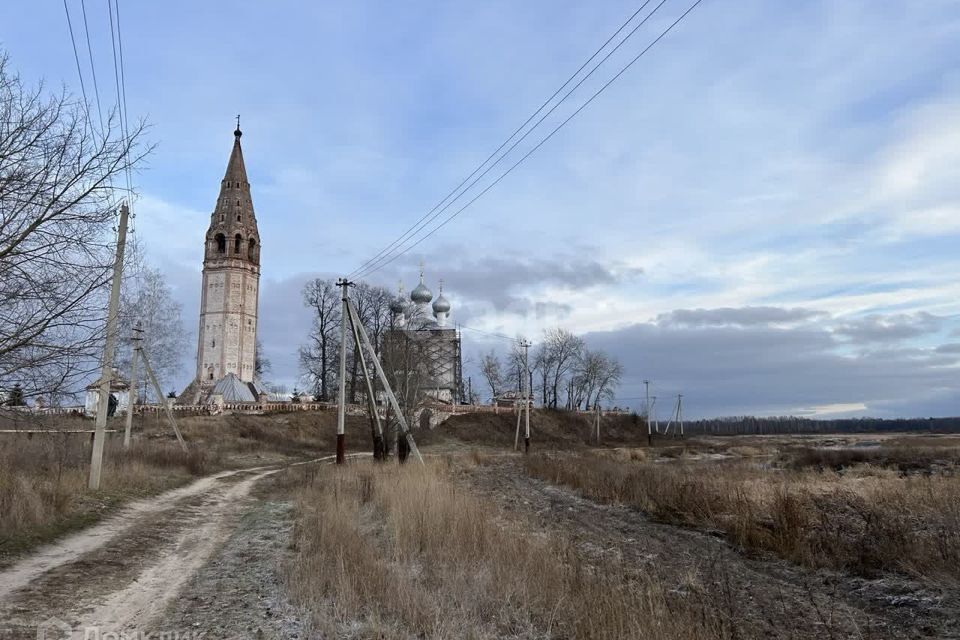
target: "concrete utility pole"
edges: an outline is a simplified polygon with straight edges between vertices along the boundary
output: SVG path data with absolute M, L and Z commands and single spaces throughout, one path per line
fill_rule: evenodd
M 345 464 L 345 392 L 347 323 L 350 319 L 348 308 L 348 287 L 353 284 L 346 279 L 340 278 L 336 284 L 341 287 L 342 310 L 341 318 L 339 372 L 338 383 L 338 411 L 336 445 L 336 464 Z
M 183 451 L 187 452 L 187 446 L 179 430 L 169 404 L 163 394 L 162 389 L 150 365 L 146 351 L 141 346 L 140 351 L 146 373 L 165 411 L 168 420 Z
M 116 253 L 113 272 L 111 292 L 109 302 L 105 344 L 104 349 L 91 460 L 91 465 L 88 485 L 91 490 L 98 490 L 100 486 L 107 414 L 109 406 L 110 390 L 113 374 L 113 363 L 117 326 L 117 320 L 129 211 L 128 207 L 126 203 L 121 204 Z
M 395 414 L 400 428 L 404 435 L 409 447 L 420 463 L 424 464 L 423 460 L 410 431 L 395 395 L 391 387 L 373 346 L 364 328 L 351 304 L 347 301 L 347 310 L 349 319 L 354 327 L 358 330 L 361 339 L 366 347 L 369 356 Z
M 351 317 L 351 326 L 355 349 L 355 357 L 358 358 L 364 379 L 367 392 L 368 404 L 368 408 L 375 423 L 375 428 L 373 436 L 374 459 L 379 460 L 383 459 L 384 443 L 383 431 L 374 395 L 374 391 L 373 382 L 364 356 L 360 338 L 356 325 L 353 323 Z
M 646 400 L 645 405 L 646 417 L 648 432 L 648 445 L 652 447 L 652 433 L 650 415 L 650 407 L 649 384 L 649 380 L 644 379 L 643 382 L 645 386 L 645 394 Z
M 522 410 L 519 404 L 520 400 L 519 397 L 514 403 L 514 407 L 516 411 L 516 416 L 515 443 L 514 447 L 515 451 L 519 451 L 519 447 L 520 427 L 521 423 L 523 414 Z
M 684 432 L 682 413 L 682 394 L 678 394 L 677 409 L 677 417 L 679 425 L 679 429 L 681 440 L 684 436 Z
M 141 347 L 142 335 L 142 323 L 138 320 L 132 331 L 131 339 L 133 350 L 132 356 L 130 378 L 128 400 L 128 408 L 126 416 L 125 431 L 123 446 L 128 449 L 131 441 L 131 437 L 133 414 L 137 396 L 137 365 Z
M 657 396 L 651 396 L 650 399 L 651 403 L 649 413 L 652 414 L 653 429 L 653 433 L 660 435 L 659 427 L 659 423 L 656 417 L 656 406 Z
M 599 402 L 596 402 L 595 405 L 595 430 L 596 444 L 600 445 L 601 438 L 600 434 L 601 418 L 601 410 Z
M 524 394 L 525 422 L 525 453 L 529 454 L 530 446 L 530 401 L 531 392 L 529 362 L 529 349 L 530 343 L 524 339 L 522 345 L 524 352 Z

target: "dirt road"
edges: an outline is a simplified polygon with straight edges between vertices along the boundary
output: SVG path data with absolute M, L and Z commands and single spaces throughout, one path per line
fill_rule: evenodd
M 960 638 L 960 594 L 957 590 L 890 577 L 871 581 L 824 571 L 805 571 L 773 558 L 748 558 L 718 536 L 651 521 L 638 511 L 623 507 L 598 504 L 571 491 L 527 476 L 517 459 L 497 458 L 462 473 L 462 481 L 472 489 L 488 496 L 507 509 L 536 514 L 543 525 L 569 535 L 582 553 L 596 557 L 612 554 L 637 571 L 658 576 L 678 601 L 688 605 L 706 602 L 723 617 L 722 623 L 731 637 L 816 638 Z
M 269 504 L 250 496 L 255 484 L 280 470 L 276 467 L 226 472 L 202 479 L 188 486 L 131 505 L 112 518 L 58 542 L 0 572 L 0 638 L 37 638 L 39 629 L 47 628 L 45 638 L 157 637 L 246 637 L 250 634 L 209 635 L 205 619 L 170 617 L 187 581 L 196 580 L 211 559 L 249 551 L 247 536 L 257 527 L 237 532 L 250 512 L 261 512 Z M 284 549 L 283 517 L 259 520 L 279 542 L 272 550 L 279 552 Z M 260 553 L 244 567 L 251 571 L 259 562 L 270 571 L 277 570 L 268 553 Z M 256 602 L 240 602 L 242 611 L 256 611 Z M 210 594 L 231 591 L 219 584 Z M 266 637 L 287 637 L 291 634 L 276 632 Z

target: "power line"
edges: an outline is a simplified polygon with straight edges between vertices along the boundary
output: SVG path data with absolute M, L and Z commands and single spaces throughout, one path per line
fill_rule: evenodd
M 83 101 L 83 106 L 86 123 L 92 135 L 96 136 L 97 130 L 93 125 L 90 113 L 90 105 L 85 89 L 84 81 L 69 10 L 67 0 L 63 0 L 63 3 L 71 39 L 72 47 L 76 63 Z M 94 79 L 96 98 L 101 125 L 100 130 L 101 141 L 105 143 L 105 137 L 98 89 L 96 85 L 94 66 L 85 11 L 85 6 L 81 2 L 83 11 L 85 31 L 87 35 L 88 53 L 90 57 L 91 69 Z M 108 184 L 110 188 L 109 200 L 111 209 L 116 209 L 116 200 L 114 195 L 112 178 L 108 178 Z
M 74 55 L 77 68 L 81 91 L 83 97 L 88 126 L 93 130 L 92 123 L 90 122 L 89 109 L 88 107 L 89 103 L 85 89 L 85 85 L 80 63 L 70 16 L 67 0 L 63 0 L 64 7 Z
M 512 140 L 549 104 L 583 71 L 632 20 L 649 4 L 650 0 L 646 0 L 570 77 L 495 150 L 448 194 L 429 211 L 419 219 L 403 234 L 353 272 L 357 273 L 362 271 L 391 249 L 422 228 L 421 223 L 427 224 L 435 218 L 426 219 L 443 206 L 438 215 L 458 199 L 475 184 L 477 180 L 481 179 L 495 166 L 519 143 L 542 122 L 543 118 L 532 127 L 509 149 L 503 155 L 472 183 L 458 195 L 444 206 L 445 202 L 456 193 Z M 550 114 L 606 60 L 614 52 L 643 24 L 642 22 L 626 37 L 565 96 L 545 114 L 544 118 Z
M 121 134 L 124 140 L 124 145 L 129 144 L 125 90 L 125 83 L 123 79 L 122 64 L 122 42 L 120 38 L 119 8 L 115 0 L 112 5 L 110 0 L 108 0 L 108 10 L 110 22 L 112 48 L 117 99 L 117 105 L 120 117 Z M 124 168 L 125 172 L 128 203 L 131 199 L 132 182 L 128 160 Z M 117 15 L 116 35 L 114 29 L 113 8 L 116 4 Z M 117 42 L 121 42 L 120 55 L 120 64 L 118 68 Z
M 496 333 L 465 326 L 466 325 L 458 325 L 460 329 L 465 329 L 469 331 L 489 336 L 498 338 L 512 342 L 521 342 L 522 340 L 515 337 L 511 337 L 504 334 Z
M 100 100 L 94 60 L 90 38 L 87 17 L 85 9 L 85 1 L 81 0 L 81 5 L 85 35 L 88 50 L 88 54 L 93 82 L 100 125 L 101 138 L 105 137 L 103 132 L 104 126 L 101 104 Z
M 366 270 L 359 277 L 369 276 L 408 252 L 442 228 L 495 186 L 549 140 L 564 126 L 584 109 L 664 37 L 681 21 L 704 0 L 697 0 L 655 39 L 607 82 L 603 85 L 585 102 L 515 163 L 462 207 L 449 216 L 442 222 L 412 244 L 393 256 L 377 265 Z M 658 8 L 667 0 L 662 0 Z

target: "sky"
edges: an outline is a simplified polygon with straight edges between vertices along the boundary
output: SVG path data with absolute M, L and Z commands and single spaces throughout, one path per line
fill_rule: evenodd
M 704 2 L 517 169 L 433 236 L 368 279 L 391 288 L 415 285 L 420 260 L 433 291 L 442 277 L 455 322 L 476 329 L 539 340 L 545 328 L 564 327 L 618 358 L 626 370 L 615 404 L 639 408 L 645 378 L 665 414 L 669 399 L 683 392 L 686 415 L 925 416 L 960 415 L 960 43 L 959 1 Z M 137 175 L 136 232 L 152 263 L 165 272 L 195 342 L 203 239 L 231 147 L 236 114 L 241 114 L 244 152 L 262 241 L 260 336 L 274 368 L 270 378 L 291 388 L 298 383 L 296 351 L 311 323 L 299 293 L 307 279 L 348 274 L 383 248 L 446 195 L 552 94 L 637 8 L 640 2 L 504 1 L 482 2 L 120 2 L 129 114 L 149 122 L 147 140 L 156 147 Z M 0 44 L 24 79 L 80 93 L 63 4 L 16 1 L 0 4 Z M 669 0 L 518 151 L 527 150 L 633 58 L 690 5 Z M 107 3 L 85 3 L 103 106 L 114 103 Z M 478 389 L 480 354 L 509 347 L 506 341 L 464 330 L 465 371 Z M 68 0 L 85 74 L 89 74 L 80 2 Z M 193 375 L 192 350 L 185 356 L 181 388 Z

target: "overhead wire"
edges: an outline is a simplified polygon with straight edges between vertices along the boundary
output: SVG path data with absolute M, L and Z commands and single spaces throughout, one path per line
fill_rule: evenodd
M 115 0 L 107 0 L 111 34 L 111 40 L 117 101 L 121 132 L 125 145 L 129 144 L 125 92 L 125 84 L 122 71 L 122 44 L 120 49 L 121 53 L 120 61 L 118 65 L 117 45 L 120 39 L 119 7 Z M 128 208 L 131 204 L 132 182 L 128 160 L 124 167 L 126 182 Z M 117 15 L 116 34 L 114 28 L 114 5 L 116 5 Z
M 476 180 L 455 198 L 444 206 L 445 202 L 456 193 L 479 171 L 485 166 L 508 144 L 572 82 L 607 46 L 616 36 L 620 34 L 635 17 L 649 4 L 650 0 L 645 0 L 638 9 L 631 14 L 627 19 L 568 79 L 496 149 L 449 193 L 429 211 L 420 218 L 403 234 L 349 275 L 351 276 L 360 272 L 409 236 L 416 233 L 421 227 L 417 227 L 439 208 L 444 205 L 439 214 L 458 199 L 475 184 Z M 539 121 L 499 159 L 484 172 L 477 180 L 481 179 L 534 129 L 538 126 Z M 546 115 L 552 113 L 571 93 L 567 93 Z M 577 87 L 597 69 L 599 63 L 578 83 Z M 636 30 L 636 27 L 617 47 L 621 46 Z M 616 50 L 616 48 L 604 58 L 600 65 Z
M 533 154 L 571 120 L 590 104 L 612 84 L 618 79 L 702 2 L 704 0 L 695 0 L 695 2 L 675 20 L 655 39 L 608 81 L 604 84 L 587 100 L 576 110 L 558 125 L 545 137 L 496 179 L 465 204 L 415 242 L 386 260 L 362 272 L 358 277 L 367 277 L 391 263 L 414 248 L 437 232 L 489 191 Z M 658 7 L 667 1 L 663 0 Z
M 470 327 L 461 324 L 457 326 L 461 329 L 465 329 L 469 331 L 513 342 L 520 343 L 522 339 L 508 336 L 504 334 L 482 330 Z
M 87 46 L 91 72 L 100 126 L 101 139 L 104 135 L 104 124 L 97 80 L 88 24 L 87 15 L 85 9 L 85 0 L 81 0 L 81 5 L 85 35 Z
M 91 120 L 88 107 L 89 103 L 85 89 L 85 85 L 77 48 L 69 10 L 67 0 L 63 0 L 63 4 L 71 40 L 73 52 L 75 59 L 81 91 L 83 97 L 87 123 L 91 130 L 94 131 Z

